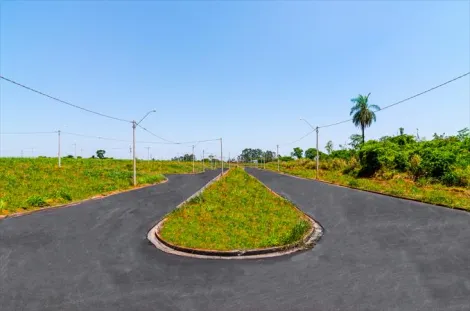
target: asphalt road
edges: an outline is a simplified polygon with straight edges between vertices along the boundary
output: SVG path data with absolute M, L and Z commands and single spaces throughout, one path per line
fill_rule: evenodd
M 25 216 L 0 220 L 0 310 L 194 310 L 470 310 L 470 214 L 463 212 L 357 191 L 257 170 L 249 169 L 251 173 L 277 192 L 287 197 L 320 222 L 326 232 L 314 249 L 284 257 L 256 260 L 202 260 L 166 254 L 157 249 L 146 240 L 147 231 L 164 215 L 214 177 L 217 172 L 194 175 L 169 176 L 168 183 L 121 194 L 63 209 L 49 210 Z

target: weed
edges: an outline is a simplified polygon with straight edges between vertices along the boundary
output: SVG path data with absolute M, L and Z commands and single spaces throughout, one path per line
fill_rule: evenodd
M 32 195 L 34 196 L 30 196 L 27 200 L 28 205 L 34 207 L 43 207 L 48 205 L 48 204 L 44 198 L 38 195 Z
M 180 208 L 170 213 L 160 233 L 164 239 L 174 244 L 187 247 L 218 250 L 250 249 L 255 248 L 279 246 L 298 241 L 310 227 L 302 212 L 298 210 L 289 202 L 284 199 L 273 194 L 257 180 L 246 173 L 241 169 L 232 169 L 227 175 L 207 188 L 204 192 L 192 199 Z

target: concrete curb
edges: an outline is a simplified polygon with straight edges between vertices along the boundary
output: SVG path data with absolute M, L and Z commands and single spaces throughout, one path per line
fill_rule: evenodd
M 31 214 L 50 210 L 59 209 L 75 206 L 84 203 L 91 201 L 103 199 L 112 196 L 128 192 L 142 189 L 162 184 L 168 182 L 168 179 L 165 175 L 165 179 L 158 183 L 148 185 L 138 186 L 137 187 L 123 190 L 120 190 L 106 194 L 102 195 L 96 195 L 93 197 L 74 202 L 61 205 L 48 206 L 41 208 L 33 210 L 28 211 L 20 212 L 4 215 L 0 215 L 0 220 L 8 218 L 12 218 L 16 217 L 25 216 Z
M 290 177 L 305 180 L 312 181 L 334 186 L 339 187 L 370 193 L 399 199 L 409 201 L 436 206 L 443 207 L 450 209 L 462 211 L 466 212 L 470 212 L 470 209 L 466 209 L 462 207 L 453 207 L 442 204 L 436 203 L 431 203 L 416 199 L 404 197 L 396 195 L 379 192 L 378 191 L 362 189 L 340 184 L 333 183 L 328 181 L 308 178 L 293 175 L 268 169 L 264 170 L 264 169 L 253 168 L 262 171 L 269 171 L 281 175 L 289 176 Z
M 321 237 L 323 233 L 323 229 L 318 222 L 294 205 L 301 213 L 303 213 L 312 226 L 311 230 L 304 236 L 302 240 L 288 245 L 267 248 L 243 250 L 224 251 L 200 249 L 189 248 L 175 245 L 164 240 L 159 234 L 160 229 L 166 220 L 166 215 L 149 231 L 147 237 L 149 241 L 159 249 L 163 251 L 171 254 L 195 258 L 206 259 L 258 259 L 276 257 L 289 254 L 309 248 L 312 248 Z M 179 208 L 187 202 L 204 191 L 210 185 L 221 178 L 223 176 L 219 175 L 212 180 L 197 192 L 176 207 Z M 276 193 L 264 184 L 265 183 L 259 182 L 263 185 L 271 192 L 282 199 L 287 200 Z

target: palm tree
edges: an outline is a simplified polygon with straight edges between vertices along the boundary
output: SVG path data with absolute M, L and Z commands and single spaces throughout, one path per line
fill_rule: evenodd
M 373 121 L 376 122 L 376 116 L 374 112 L 380 110 L 380 107 L 376 105 L 369 105 L 368 100 L 370 93 L 366 96 L 359 94 L 357 98 L 350 99 L 355 105 L 351 108 L 350 115 L 354 115 L 352 120 L 355 126 L 360 127 L 362 131 L 362 144 L 365 140 L 364 132 L 366 127 L 370 127 Z

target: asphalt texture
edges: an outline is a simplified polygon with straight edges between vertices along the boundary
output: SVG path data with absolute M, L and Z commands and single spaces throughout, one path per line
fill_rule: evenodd
M 246 170 L 275 191 L 289 199 L 319 222 L 325 230 L 323 237 L 313 249 L 283 257 L 255 260 L 205 260 L 170 255 L 155 248 L 146 238 L 148 230 L 168 212 L 216 176 L 217 172 L 194 175 L 172 175 L 167 183 L 117 195 L 67 208 L 46 210 L 30 215 L 0 220 L 0 310 L 252 310 L 470 310 L 470 217 L 469 213 L 334 186 L 253 169 Z

